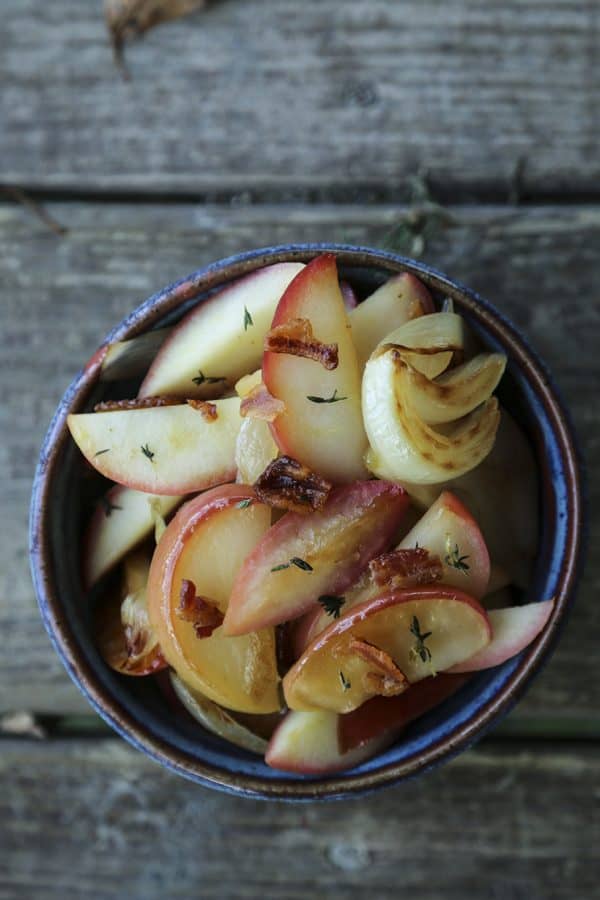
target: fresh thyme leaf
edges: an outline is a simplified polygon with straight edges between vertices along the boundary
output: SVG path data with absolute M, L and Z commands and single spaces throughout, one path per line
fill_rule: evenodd
M 144 455 L 152 462 L 155 455 L 155 453 L 154 452 L 150 450 L 149 445 L 146 443 L 145 445 L 141 445 L 141 450 Z
M 198 375 L 192 379 L 193 383 L 199 386 L 203 384 L 215 384 L 226 381 L 226 377 L 219 377 L 205 376 L 202 370 L 198 370 Z
M 340 681 L 342 685 L 343 690 L 346 691 L 350 689 L 351 687 L 351 682 L 345 677 L 344 673 L 340 670 L 339 673 Z
M 469 559 L 469 555 L 461 555 L 457 544 L 455 544 L 453 548 L 449 534 L 446 540 L 446 554 L 444 558 L 446 564 L 462 572 L 467 575 L 471 566 L 465 561 Z
M 247 498 L 240 501 L 236 504 L 236 508 L 239 509 L 245 509 L 249 507 L 253 502 L 253 498 Z
M 319 404 L 339 402 L 348 399 L 346 396 L 337 396 L 337 389 L 335 389 L 331 397 L 327 398 L 322 397 L 313 395 L 307 395 L 307 399 L 311 402 Z
M 249 326 L 253 326 L 254 324 L 252 317 L 246 306 L 244 306 L 244 331 L 246 331 Z
M 298 557 L 292 557 L 287 563 L 283 563 L 274 567 L 269 571 L 274 572 L 282 571 L 282 570 L 290 568 L 293 565 L 300 569 L 304 571 L 311 572 L 313 571 L 313 567 L 309 563 L 302 559 Z
M 331 616 L 335 619 L 339 618 L 341 608 L 345 602 L 345 597 L 333 595 L 323 595 L 318 598 L 318 602 L 322 605 L 327 614 Z
M 423 663 L 430 661 L 432 657 L 430 649 L 425 644 L 425 640 L 431 636 L 432 632 L 421 633 L 419 619 L 414 615 L 410 627 L 410 631 L 416 639 L 415 645 L 410 652 L 412 658 L 419 657 Z
M 103 508 L 104 513 L 106 517 L 110 516 L 113 510 L 122 510 L 121 506 L 114 504 L 112 504 L 110 500 L 107 496 L 100 497 L 100 502 Z
M 110 452 L 110 448 L 106 448 L 101 450 L 100 450 L 95 453 L 94 456 L 95 457 L 107 453 L 105 452 Z
M 290 563 L 283 563 L 285 564 L 280 564 L 270 569 L 271 572 L 276 572 L 284 570 L 289 568 L 290 567 Z

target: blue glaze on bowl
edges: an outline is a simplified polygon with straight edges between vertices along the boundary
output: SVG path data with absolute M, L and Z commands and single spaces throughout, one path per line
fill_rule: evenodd
M 31 558 L 32 572 L 44 624 L 69 674 L 100 715 L 129 742 L 167 767 L 197 782 L 237 794 L 300 800 L 357 795 L 420 773 L 469 745 L 513 705 L 555 642 L 560 624 L 572 599 L 580 561 L 582 524 L 580 470 L 571 427 L 543 365 L 506 319 L 477 295 L 429 267 L 390 253 L 343 245 L 314 244 L 277 247 L 234 256 L 206 267 L 149 298 L 109 334 L 106 344 L 173 320 L 223 284 L 255 268 L 284 259 L 307 260 L 323 252 L 336 252 L 343 273 L 377 283 L 395 272 L 409 270 L 422 279 L 436 293 L 451 296 L 489 346 L 509 355 L 511 403 L 534 444 L 542 480 L 540 554 L 528 600 L 557 597 L 555 610 L 545 633 L 519 656 L 494 669 L 476 674 L 458 693 L 411 725 L 397 744 L 347 773 L 319 778 L 282 773 L 271 769 L 259 758 L 217 738 L 186 718 L 176 716 L 152 679 L 126 678 L 109 670 L 98 655 L 92 639 L 91 608 L 83 593 L 79 572 L 81 526 L 86 512 L 81 493 L 82 459 L 66 433 L 66 414 L 82 409 L 97 397 L 98 359 L 93 359 L 74 381 L 60 403 L 44 441 L 34 483 L 31 506 Z

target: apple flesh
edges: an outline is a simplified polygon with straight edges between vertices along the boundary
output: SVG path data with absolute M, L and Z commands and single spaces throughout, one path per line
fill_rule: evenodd
M 468 659 L 454 666 L 451 672 L 470 672 L 497 666 L 521 652 L 537 637 L 546 625 L 554 607 L 554 599 L 532 603 L 521 606 L 490 610 L 488 614 L 492 631 L 492 640 L 487 646 Z
M 184 317 L 167 340 L 153 362 L 141 386 L 139 396 L 144 397 L 169 394 L 186 398 L 219 396 L 227 386 L 232 386 L 244 373 L 260 367 L 265 335 L 270 327 L 277 304 L 290 282 L 305 267 L 300 263 L 279 263 L 253 272 L 221 290 L 199 305 Z
M 268 422 L 259 419 L 247 417 L 242 420 L 235 447 L 235 460 L 237 467 L 237 475 L 236 479 L 239 483 L 254 484 L 272 460 L 278 456 L 279 450 L 273 438 Z M 236 383 L 235 388 L 241 399 L 249 395 L 262 381 L 262 373 L 260 369 L 253 373 L 243 377 Z
M 226 637 L 221 626 L 209 637 L 198 638 L 191 622 L 182 619 L 178 614 L 182 581 L 192 581 L 198 596 L 208 598 L 222 613 L 226 612 L 233 583 L 246 557 L 250 554 L 270 526 L 271 510 L 257 500 L 252 490 L 241 485 L 226 485 L 209 491 L 190 501 L 180 509 L 165 531 L 153 556 L 148 585 L 149 617 L 157 633 L 164 656 L 186 685 L 226 708 L 252 713 L 269 713 L 279 709 L 278 684 L 274 631 L 268 627 L 236 638 Z
M 404 273 L 393 276 L 368 297 L 351 312 L 350 319 L 352 335 L 361 372 L 368 359 L 377 346 L 389 333 L 415 318 L 434 312 L 433 300 L 425 285 L 410 273 Z
M 313 641 L 283 679 L 284 694 L 289 708 L 301 710 L 327 709 L 339 713 L 350 712 L 379 692 L 373 688 L 370 664 L 352 650 L 353 640 L 364 641 L 387 653 L 411 684 L 465 661 L 490 643 L 491 627 L 485 610 L 475 599 L 451 587 L 432 585 L 376 597 L 354 608 L 334 622 Z M 420 635 L 427 635 L 423 654 L 414 630 L 416 621 Z
M 301 615 L 324 594 L 339 594 L 354 581 L 372 558 L 386 547 L 408 505 L 407 497 L 400 487 L 379 481 L 369 481 L 334 489 L 322 509 L 308 514 L 286 513 L 263 537 L 245 560 L 234 583 L 223 627 L 225 634 L 236 635 L 290 620 Z
M 385 735 L 374 738 L 349 751 L 341 752 L 338 731 L 339 716 L 332 712 L 322 710 L 309 712 L 299 711 L 289 711 L 271 737 L 265 756 L 266 764 L 274 769 L 308 775 L 323 775 L 338 771 L 350 769 L 378 753 L 392 739 Z
M 182 496 L 154 495 L 118 485 L 110 489 L 99 501 L 89 522 L 83 542 L 84 547 L 82 568 L 85 588 L 90 588 L 134 547 L 152 532 L 157 511 L 161 516 L 166 516 L 176 508 L 183 500 Z
M 69 415 L 68 426 L 75 441 L 90 464 L 107 478 L 137 490 L 156 494 L 179 495 L 203 490 L 214 485 L 234 480 L 236 472 L 235 445 L 241 422 L 239 412 L 240 398 L 234 397 L 215 401 L 216 418 L 212 419 L 189 404 Z
M 348 317 L 339 286 L 335 258 L 331 253 L 315 259 L 294 279 L 279 302 L 272 323 L 274 328 L 289 325 L 298 319 L 310 321 L 315 339 L 324 344 L 336 344 L 338 349 L 338 365 L 329 371 L 317 360 L 265 350 L 262 367 L 264 383 L 271 395 L 284 402 L 286 408 L 271 424 L 272 435 L 281 452 L 295 459 L 334 483 L 348 483 L 366 476 L 363 457 L 367 447 L 360 405 L 360 375 Z

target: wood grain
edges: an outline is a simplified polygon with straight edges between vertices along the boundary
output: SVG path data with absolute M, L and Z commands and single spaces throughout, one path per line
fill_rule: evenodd
M 75 897 L 102 900 L 128 896 L 152 898 L 304 898 L 320 896 L 347 898 L 417 896 L 423 900 L 487 898 L 494 900 L 593 900 L 600 897 L 596 868 L 600 828 L 597 810 L 600 761 L 593 749 L 568 745 L 559 748 L 491 747 L 469 753 L 422 779 L 357 801 L 301 807 L 244 800 L 212 793 L 173 776 L 120 742 L 111 740 L 95 744 L 77 741 L 40 744 L 4 741 L 0 758 L 0 896 L 4 900 Z
M 27 506 L 36 455 L 47 423 L 66 385 L 116 321 L 157 288 L 207 262 L 242 249 L 292 240 L 337 240 L 379 244 L 403 211 L 394 207 L 277 206 L 239 207 L 180 205 L 51 204 L 50 213 L 70 230 L 60 239 L 24 208 L 0 204 L 0 267 L 2 283 L 0 365 L 1 494 L 0 543 L 0 630 L 11 638 L 0 643 L 0 711 L 24 708 L 47 714 L 89 710 L 64 673 L 39 622 L 27 565 Z M 424 250 L 427 261 L 478 289 L 514 319 L 549 364 L 573 414 L 588 461 L 600 455 L 600 409 L 596 400 L 600 374 L 600 290 L 598 286 L 600 207 L 483 208 L 451 208 L 453 224 L 435 235 Z M 592 554 L 578 602 L 555 657 L 511 719 L 512 726 L 555 735 L 558 721 L 568 734 L 599 716 L 600 687 L 596 674 L 596 613 L 600 579 L 600 560 Z M 592 545 L 600 536 L 600 480 L 595 466 L 589 468 Z
M 44 188 L 199 194 L 239 193 L 335 192 L 344 203 L 359 186 L 395 199 L 408 176 L 424 166 L 444 192 L 507 193 L 517 165 L 521 171 L 520 188 L 528 194 L 598 193 L 600 114 L 597 56 L 600 11 L 596 0 L 510 0 L 499 5 L 480 0 L 441 4 L 434 0 L 354 0 L 350 3 L 339 0 L 224 0 L 180 22 L 157 29 L 126 53 L 133 80 L 124 83 L 114 65 L 100 5 L 72 0 L 41 4 L 35 0 L 4 0 L 0 101 L 2 181 Z

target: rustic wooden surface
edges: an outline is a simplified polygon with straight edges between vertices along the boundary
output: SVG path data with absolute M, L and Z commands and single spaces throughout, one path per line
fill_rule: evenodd
M 98 3 L 5 0 L 0 54 L 0 185 L 19 185 L 68 230 L 61 237 L 23 206 L 0 196 L 0 631 L 0 714 L 24 709 L 39 717 L 46 739 L 0 737 L 0 898 L 205 896 L 209 897 L 396 897 L 403 889 L 422 898 L 600 898 L 597 877 L 600 714 L 597 610 L 600 564 L 592 549 L 576 607 L 555 655 L 526 697 L 490 738 L 429 778 L 350 804 L 301 808 L 237 800 L 197 788 L 170 775 L 109 735 L 68 680 L 40 624 L 28 572 L 26 528 L 31 478 L 41 438 L 62 391 L 113 323 L 154 290 L 206 262 L 242 249 L 295 240 L 336 240 L 380 245 L 399 222 L 414 222 L 414 175 L 426 167 L 433 195 L 447 206 L 443 222 L 417 218 L 416 233 L 425 225 L 424 260 L 475 287 L 513 318 L 552 369 L 575 421 L 588 466 L 591 548 L 599 540 L 600 372 L 600 174 L 597 52 L 600 13 L 596 1 L 534 0 L 436 2 L 224 0 L 182 22 L 156 30 L 126 53 L 133 80 L 123 83 L 113 66 Z

